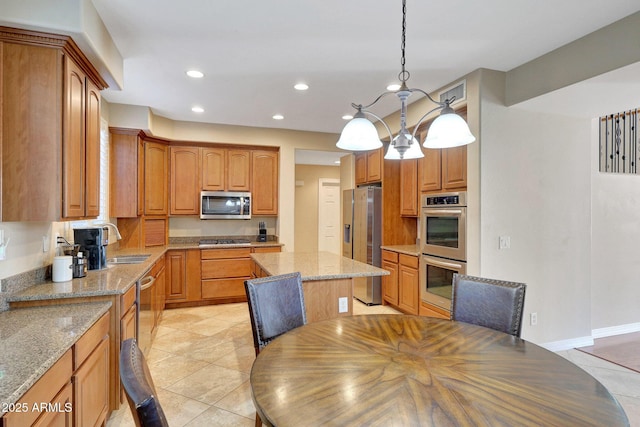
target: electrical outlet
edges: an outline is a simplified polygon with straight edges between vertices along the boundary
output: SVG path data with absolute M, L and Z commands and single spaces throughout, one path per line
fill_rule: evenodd
M 510 247 L 510 236 L 499 236 L 499 249 L 509 249 Z
M 340 297 L 338 298 L 339 306 L 339 313 L 343 313 L 348 312 L 348 298 L 346 297 Z
M 44 235 L 42 237 L 42 249 L 44 253 L 48 252 L 49 250 L 49 240 L 48 236 Z
M 533 326 L 537 325 L 538 319 L 538 317 L 537 312 L 532 312 L 530 315 L 530 325 Z

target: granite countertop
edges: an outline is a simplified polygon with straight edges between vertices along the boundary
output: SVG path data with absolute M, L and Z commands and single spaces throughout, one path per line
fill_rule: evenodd
M 140 264 L 124 264 L 110 265 L 106 268 L 101 270 L 89 270 L 84 278 L 75 278 L 71 281 L 61 282 L 46 281 L 37 285 L 31 286 L 24 290 L 7 296 L 7 301 L 23 301 L 86 297 L 119 294 L 123 294 L 141 278 L 166 251 L 166 246 L 118 250 L 108 250 L 108 257 L 136 254 L 149 254 L 148 258 Z
M 381 246 L 381 249 L 390 251 L 404 254 L 414 256 L 421 256 L 421 250 L 419 245 L 414 244 L 410 245 L 387 245 Z
M 257 253 L 251 255 L 257 264 L 270 275 L 279 275 L 300 271 L 303 281 L 338 279 L 360 277 L 389 275 L 390 273 L 386 270 L 328 252 L 281 252 L 279 253 Z
M 24 393 L 53 365 L 111 306 L 111 302 L 101 302 L 16 309 L 0 312 L 0 407 L 6 409 L 10 404 L 17 402 Z
M 89 270 L 84 278 L 78 278 L 65 282 L 54 282 L 50 280 L 29 287 L 21 291 L 6 296 L 7 302 L 59 299 L 123 294 L 141 278 L 145 275 L 155 262 L 163 256 L 167 250 L 198 249 L 198 242 L 194 240 L 168 244 L 167 246 L 121 249 L 108 247 L 107 258 L 128 255 L 148 254 L 149 256 L 144 262 L 137 264 L 123 264 L 109 265 L 106 269 L 98 270 Z M 252 242 L 245 247 L 263 247 L 284 246 L 280 243 L 271 241 L 269 242 Z M 220 249 L 235 248 L 239 245 L 216 245 L 215 248 Z

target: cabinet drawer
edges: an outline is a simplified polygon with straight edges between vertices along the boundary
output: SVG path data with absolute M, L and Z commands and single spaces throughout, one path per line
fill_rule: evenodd
M 77 341 L 74 347 L 74 370 L 78 368 L 86 359 L 108 333 L 109 331 L 109 313 L 106 313 Z
M 396 252 L 386 250 L 382 250 L 382 260 L 394 263 L 398 263 L 398 253 Z
M 244 285 L 245 280 L 249 279 L 249 277 L 244 278 L 228 279 L 211 279 L 202 281 L 202 297 L 206 299 L 215 298 L 244 297 L 246 296 Z
M 224 249 L 205 249 L 201 250 L 201 260 L 210 259 L 217 259 L 240 258 L 249 258 L 251 253 L 251 247 L 242 248 Z
M 399 263 L 402 265 L 413 268 L 418 269 L 418 257 L 404 254 L 399 254 Z
M 251 277 L 251 261 L 248 257 L 241 259 L 219 259 L 201 260 L 201 275 L 202 279 L 232 278 L 243 277 Z

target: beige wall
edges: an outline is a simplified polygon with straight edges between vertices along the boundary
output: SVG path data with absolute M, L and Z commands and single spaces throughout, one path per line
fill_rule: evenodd
M 296 251 L 301 252 L 313 252 L 318 250 L 318 182 L 322 178 L 340 179 L 340 167 L 336 166 L 296 165 L 295 170 L 295 220 L 294 222 L 295 234 L 294 238 Z

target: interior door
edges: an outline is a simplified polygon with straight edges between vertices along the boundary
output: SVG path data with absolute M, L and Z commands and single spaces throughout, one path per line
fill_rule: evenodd
M 326 251 L 340 255 L 341 251 L 340 212 L 340 180 L 336 179 L 320 178 L 318 185 L 318 251 Z

